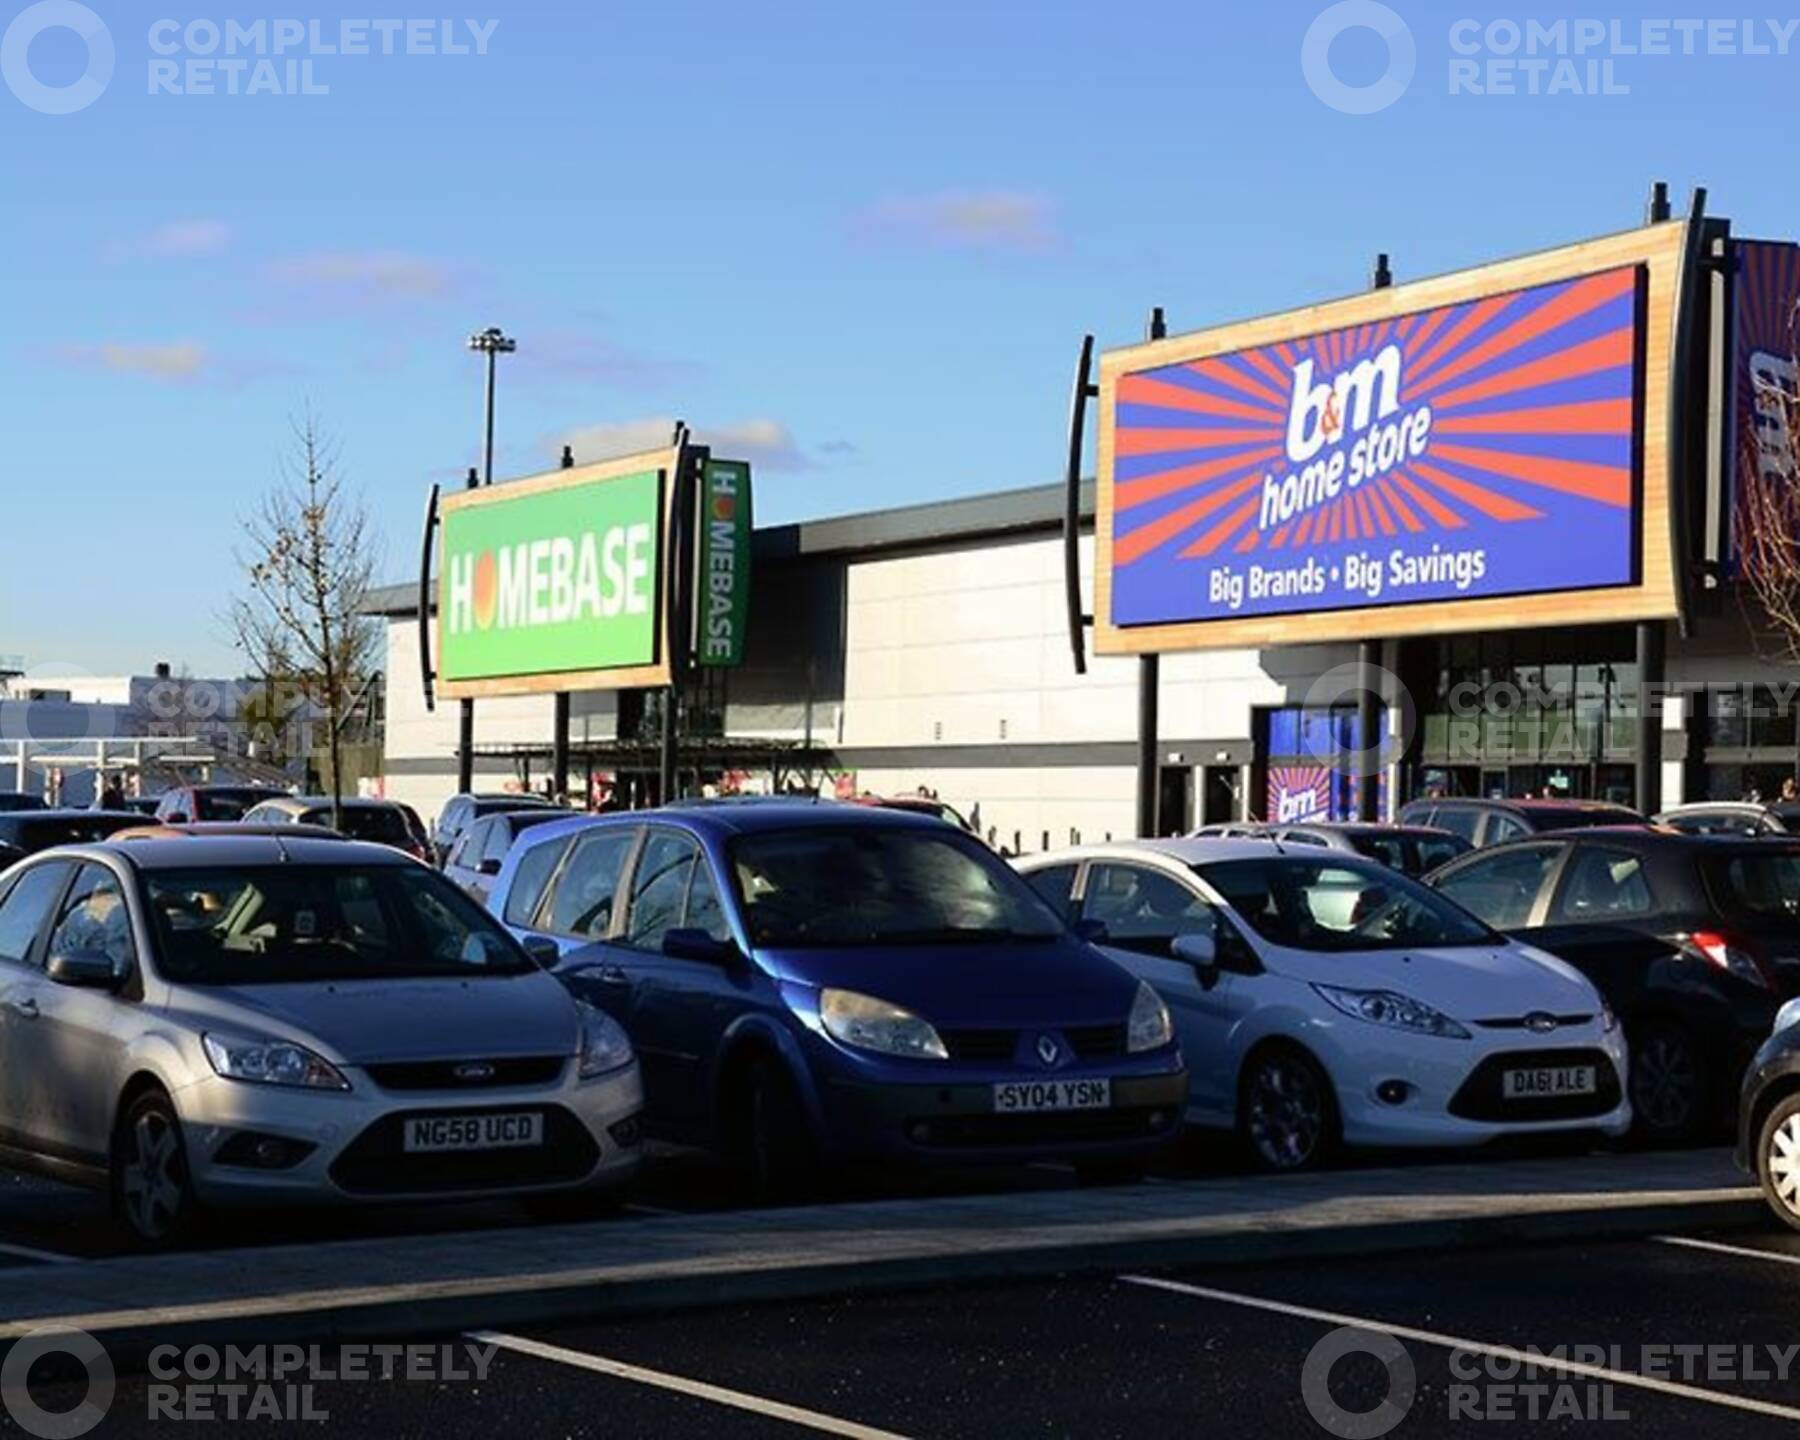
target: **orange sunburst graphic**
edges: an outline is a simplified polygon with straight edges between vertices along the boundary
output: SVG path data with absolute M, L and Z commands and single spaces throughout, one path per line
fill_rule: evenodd
M 498 588 L 496 560 L 492 550 L 482 551 L 476 563 L 474 575 L 472 607 L 476 625 L 483 630 L 490 629 L 496 617 Z

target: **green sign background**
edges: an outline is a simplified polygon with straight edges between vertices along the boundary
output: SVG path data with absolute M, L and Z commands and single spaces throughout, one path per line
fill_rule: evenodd
M 703 470 L 698 574 L 694 600 L 697 662 L 704 667 L 740 666 L 744 658 L 751 580 L 752 505 L 750 464 L 744 462 L 708 459 Z
M 447 682 L 609 669 L 656 663 L 663 597 L 661 551 L 661 475 L 653 470 L 444 511 L 438 593 L 440 678 Z M 534 591 L 528 583 L 541 573 L 550 581 L 551 565 L 522 566 L 528 581 L 522 590 L 516 577 L 533 541 L 570 540 L 579 578 L 585 541 L 592 559 L 602 610 L 616 609 L 618 613 L 593 615 L 591 597 L 572 618 L 555 618 L 558 597 L 563 613 L 572 610 L 559 586 L 541 582 Z M 552 617 L 533 625 L 522 601 L 533 595 Z M 624 573 L 630 556 L 639 559 L 643 570 L 633 578 Z M 643 597 L 643 607 L 634 613 L 623 602 L 630 596 Z M 631 545 L 633 527 L 647 527 L 648 535 Z M 459 581 L 471 587 L 459 594 Z

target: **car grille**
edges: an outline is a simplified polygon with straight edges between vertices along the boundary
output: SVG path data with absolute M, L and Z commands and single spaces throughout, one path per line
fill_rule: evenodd
M 1126 1048 L 1126 1031 L 1123 1025 L 1094 1026 L 1034 1029 L 1028 1032 L 1012 1029 L 948 1030 L 939 1034 L 951 1059 L 967 1061 L 1011 1061 L 1018 1051 L 1021 1035 L 1053 1034 L 1062 1038 L 1077 1058 L 1100 1059 L 1124 1055 Z
M 1496 1054 L 1482 1061 L 1453 1096 L 1448 1107 L 1450 1113 L 1464 1119 L 1492 1123 L 1564 1120 L 1597 1117 L 1615 1109 L 1621 1101 L 1620 1078 L 1606 1053 L 1593 1049 L 1544 1049 Z M 1572 1066 L 1592 1066 L 1596 1072 L 1596 1092 L 1592 1095 L 1506 1099 L 1503 1092 L 1505 1070 L 1557 1068 Z
M 1482 1028 L 1500 1030 L 1515 1030 L 1527 1028 L 1527 1016 L 1516 1016 L 1475 1020 L 1475 1024 Z M 1594 1017 L 1590 1012 L 1586 1014 L 1561 1014 L 1552 1016 L 1557 1028 L 1565 1028 L 1585 1025 L 1592 1021 Z
M 561 1078 L 567 1060 L 559 1056 L 492 1059 L 380 1063 L 366 1066 L 366 1071 L 379 1087 L 390 1091 L 405 1092 L 450 1090 L 469 1091 L 487 1088 L 516 1087 L 553 1084 Z M 489 1074 L 457 1074 L 472 1067 L 488 1066 Z
M 601 1156 L 597 1144 L 583 1125 L 563 1107 L 489 1107 L 464 1111 L 416 1111 L 389 1115 L 374 1123 L 346 1148 L 331 1167 L 331 1179 L 346 1192 L 362 1195 L 426 1194 L 438 1192 L 471 1191 L 576 1182 L 590 1174 Z M 533 1148 L 409 1155 L 404 1148 L 404 1128 L 409 1120 L 447 1114 L 527 1113 L 534 1110 L 544 1116 L 544 1144 Z
M 915 1144 L 932 1147 L 999 1148 L 1063 1143 L 1085 1143 L 1152 1138 L 1169 1132 L 1179 1115 L 1179 1106 L 1156 1109 L 1138 1108 L 1017 1115 L 968 1115 L 937 1117 L 909 1122 L 905 1131 Z

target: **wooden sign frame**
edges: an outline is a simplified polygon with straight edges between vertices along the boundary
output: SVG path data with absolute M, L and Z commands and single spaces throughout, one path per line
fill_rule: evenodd
M 1106 352 L 1101 356 L 1094 632 L 1096 654 L 1137 654 L 1233 647 L 1257 647 L 1531 627 L 1670 618 L 1680 613 L 1681 597 L 1676 565 L 1677 523 L 1670 451 L 1677 337 L 1690 221 L 1680 219 L 1480 267 L 1212 329 Z M 1315 612 L 1119 626 L 1112 619 L 1116 413 L 1120 378 L 1138 372 L 1298 339 L 1633 265 L 1642 267 L 1641 482 L 1636 583 L 1587 589 L 1321 610 Z
M 680 560 L 669 552 L 679 533 L 675 524 L 675 491 L 686 447 L 673 446 L 588 465 L 558 470 L 443 495 L 440 510 L 446 522 L 453 512 L 655 470 L 659 478 L 658 574 L 653 578 L 658 612 L 655 622 L 657 659 L 649 664 L 560 672 L 539 672 L 456 681 L 438 676 L 436 693 L 451 700 L 544 694 L 573 691 L 663 687 L 672 683 L 671 578 Z M 437 606 L 435 635 L 440 667 L 446 619 L 441 597 Z M 441 524 L 438 542 L 438 585 L 441 589 L 445 577 L 444 528 Z

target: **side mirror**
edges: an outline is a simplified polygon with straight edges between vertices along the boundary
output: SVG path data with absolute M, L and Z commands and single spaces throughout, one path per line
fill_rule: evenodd
M 1072 928 L 1077 937 L 1090 943 L 1101 944 L 1108 939 L 1108 930 L 1105 922 L 1096 918 L 1084 918 L 1074 920 Z
M 531 958 L 543 968 L 550 969 L 555 968 L 561 957 L 561 951 L 555 941 L 543 936 L 529 935 L 520 940 L 522 947 Z
M 69 987 L 112 991 L 119 989 L 125 977 L 118 972 L 111 958 L 102 952 L 92 951 L 75 951 L 55 954 L 47 961 L 46 972 L 48 978 L 55 983 Z
M 734 942 L 717 939 L 704 930 L 693 928 L 676 928 L 665 933 L 662 942 L 662 950 L 665 955 L 720 965 L 732 963 L 741 956 Z
M 481 861 L 476 868 L 479 875 L 486 877 L 494 877 L 500 874 L 502 867 L 502 861 L 495 859 L 489 858 Z
M 1171 952 L 1174 958 L 1192 965 L 1198 974 L 1203 988 L 1210 989 L 1217 983 L 1220 971 L 1219 947 L 1213 936 L 1200 934 L 1185 934 L 1175 937 L 1171 944 Z

